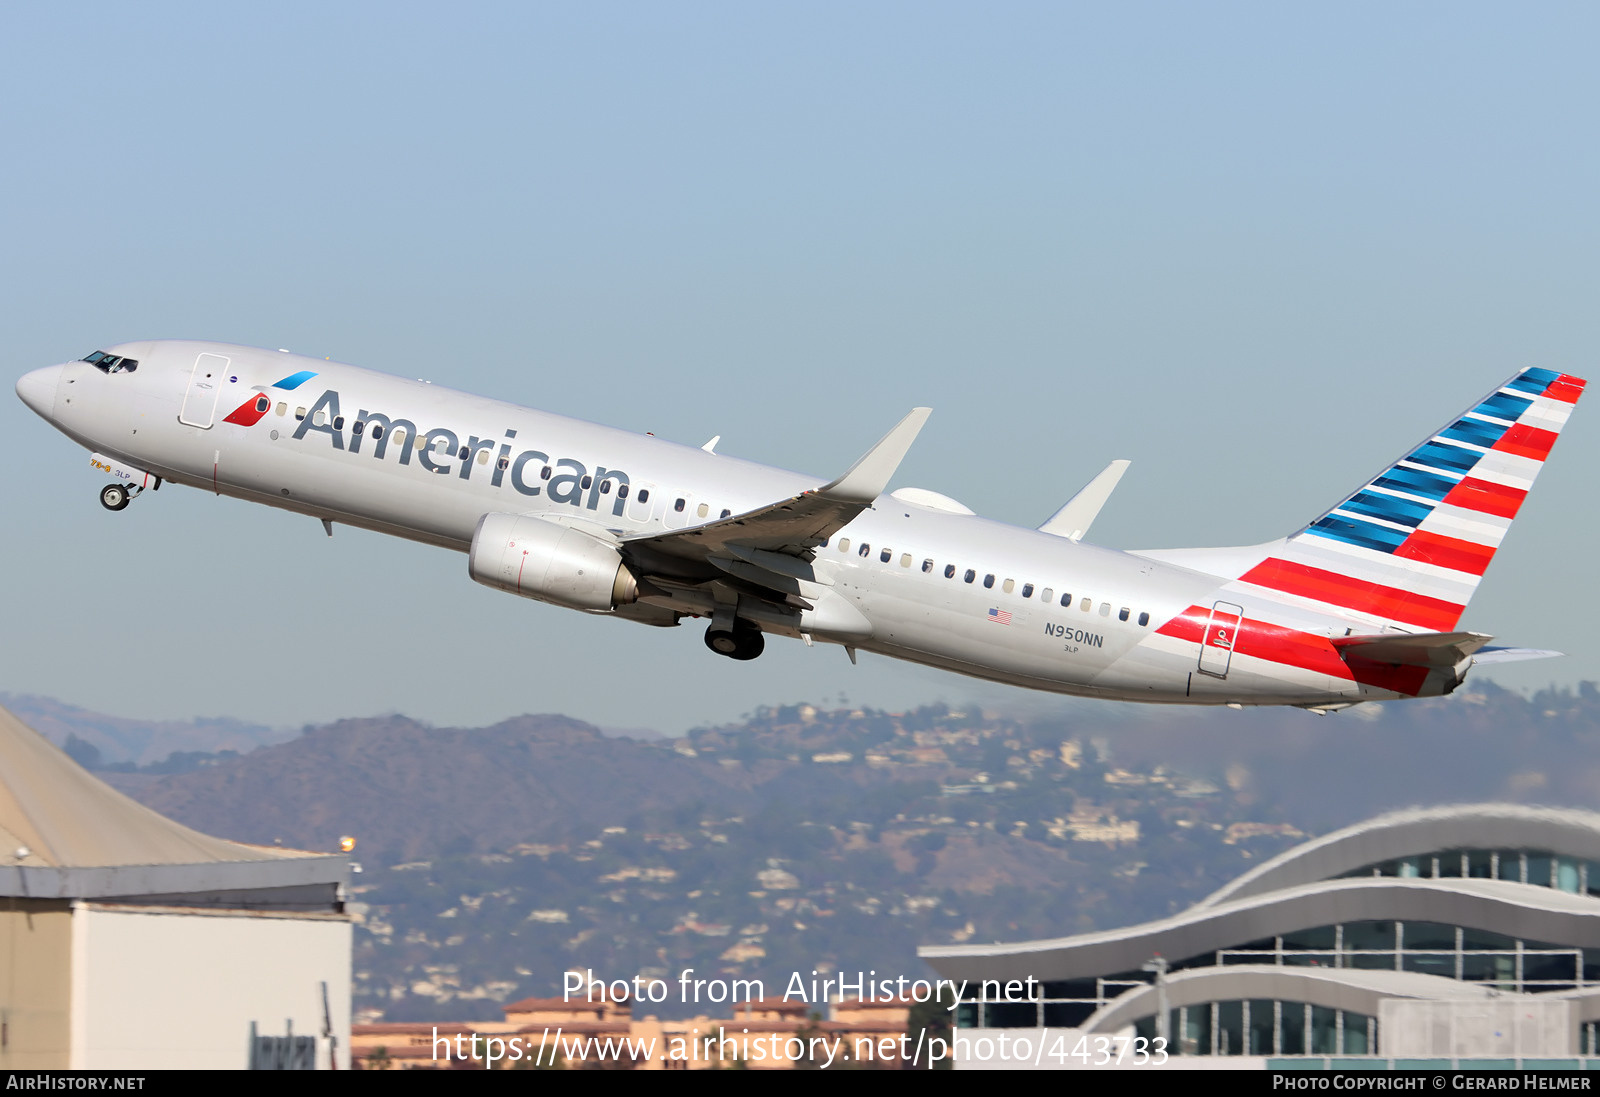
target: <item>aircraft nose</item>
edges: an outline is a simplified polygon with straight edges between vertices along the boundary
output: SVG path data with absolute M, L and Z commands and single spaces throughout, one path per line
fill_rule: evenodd
M 32 371 L 22 376 L 16 383 L 16 391 L 20 399 L 35 412 L 46 419 L 52 419 L 59 384 L 65 369 L 65 365 L 55 365 Z

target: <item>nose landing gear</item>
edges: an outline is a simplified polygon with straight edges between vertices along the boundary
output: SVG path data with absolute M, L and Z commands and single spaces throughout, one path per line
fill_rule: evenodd
M 736 621 L 731 627 L 724 627 L 714 624 L 707 631 L 704 638 L 706 646 L 713 652 L 736 660 L 745 661 L 758 657 L 764 651 L 764 637 L 759 629 Z
M 100 503 L 107 509 L 113 511 L 120 511 L 128 506 L 133 496 L 129 488 L 122 484 L 112 483 L 103 487 L 100 492 Z

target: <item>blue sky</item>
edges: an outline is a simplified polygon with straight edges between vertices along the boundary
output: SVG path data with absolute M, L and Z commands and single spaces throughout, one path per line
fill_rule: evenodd
M 1294 530 L 1512 371 L 1532 364 L 1588 376 L 1600 324 L 1600 147 L 1591 139 L 1600 12 L 1588 5 L 1442 4 L 174 5 L 0 6 L 3 342 L 11 376 L 126 339 L 186 336 L 291 348 L 698 444 L 721 433 L 720 451 L 831 477 L 913 404 L 936 410 L 897 481 L 949 493 L 983 514 L 1034 526 L 1113 457 L 1134 463 L 1090 539 L 1121 547 L 1256 543 Z M 772 702 L 839 699 L 896 708 L 929 700 L 1023 700 L 1021 693 L 838 650 L 777 643 L 754 665 L 713 658 L 692 628 L 661 632 L 529 604 L 471 584 L 460 556 L 346 529 L 328 541 L 315 521 L 180 489 L 103 513 L 86 457 L 11 398 L 0 411 L 15 457 L 6 481 L 1 685 L 132 716 L 227 714 L 279 724 L 396 710 L 442 723 L 476 723 L 526 711 L 562 711 L 610 726 L 679 729 Z M 1571 657 L 1496 673 L 1516 688 L 1600 678 L 1591 508 L 1600 431 L 1583 403 L 1462 623 Z

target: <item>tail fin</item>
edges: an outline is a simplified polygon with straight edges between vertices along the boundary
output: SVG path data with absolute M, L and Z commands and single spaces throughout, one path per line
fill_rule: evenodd
M 1238 577 L 1237 581 L 1329 606 L 1366 618 L 1429 632 L 1453 631 L 1585 385 L 1583 379 L 1542 369 L 1526 369 L 1507 381 L 1339 504 L 1282 543 Z

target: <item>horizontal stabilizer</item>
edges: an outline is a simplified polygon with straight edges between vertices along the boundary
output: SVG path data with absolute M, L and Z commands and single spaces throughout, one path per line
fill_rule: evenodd
M 1425 667 L 1452 667 L 1479 651 L 1492 639 L 1491 635 L 1471 632 L 1445 633 L 1393 633 L 1336 637 L 1331 641 L 1343 658 L 1397 665 Z
M 1112 493 L 1130 464 L 1129 460 L 1115 460 L 1076 494 L 1038 529 L 1042 532 L 1063 537 L 1075 542 L 1081 540 Z
M 1505 647 L 1486 647 L 1476 652 L 1473 658 L 1474 665 L 1506 663 L 1557 657 L 1562 657 L 1567 653 L 1551 650 Z
M 916 407 L 842 476 L 819 489 L 816 493 L 831 500 L 869 504 L 882 494 L 931 413 L 931 408 Z

